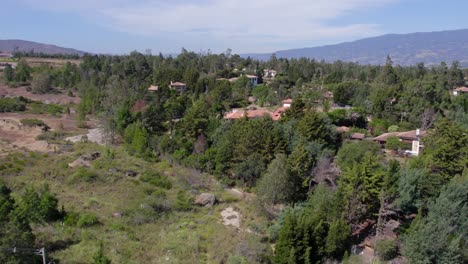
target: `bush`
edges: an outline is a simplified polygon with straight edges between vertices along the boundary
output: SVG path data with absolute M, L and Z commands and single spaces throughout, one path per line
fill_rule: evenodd
M 170 189 L 172 188 L 172 184 L 170 180 L 169 180 L 167 176 L 162 175 L 158 172 L 152 171 L 147 171 L 142 175 L 140 179 L 145 182 L 149 183 L 158 187 L 166 189 Z
M 406 147 L 406 144 L 399 139 L 399 138 L 395 136 L 392 136 L 388 138 L 384 148 L 396 151 L 405 147 Z
M 75 226 L 77 223 L 79 219 L 79 214 L 75 212 L 67 212 L 64 218 L 64 225 L 69 226 Z
M 377 241 L 376 242 L 376 250 L 378 255 L 382 261 L 387 261 L 397 257 L 398 253 L 398 248 L 396 244 L 395 240 L 385 239 L 381 239 Z
M 80 167 L 72 176 L 72 181 L 76 181 L 93 182 L 97 180 L 98 178 L 98 174 L 94 171 L 91 170 L 84 167 Z
M 66 133 L 59 131 L 46 131 L 36 137 L 37 140 L 45 140 L 49 141 L 54 140 L 60 140 L 65 138 L 66 134 Z
M 76 224 L 77 224 L 78 227 L 87 227 L 95 225 L 99 223 L 97 216 L 96 216 L 93 214 L 89 213 L 85 213 L 80 216 Z
M 42 120 L 38 119 L 34 119 L 35 118 L 31 119 L 21 119 L 20 121 L 23 125 L 28 126 L 45 126 L 45 124 Z
M 62 106 L 55 104 L 44 104 L 40 102 L 34 102 L 30 104 L 31 108 L 31 112 L 35 114 L 43 114 L 58 115 L 64 112 L 64 108 Z
M 24 98 L 20 97 L 16 98 L 0 98 L 0 113 L 2 112 L 6 112 L 25 111 L 26 109 L 26 101 Z
M 180 211 L 187 211 L 191 209 L 192 207 L 193 198 L 190 196 L 184 191 L 180 191 L 177 193 L 176 202 L 174 206 L 174 209 Z
M 148 223 L 152 223 L 156 222 L 159 217 L 159 215 L 151 206 L 147 205 L 141 205 L 139 208 L 128 211 L 124 214 L 128 216 L 126 223 L 130 225 L 140 225 Z

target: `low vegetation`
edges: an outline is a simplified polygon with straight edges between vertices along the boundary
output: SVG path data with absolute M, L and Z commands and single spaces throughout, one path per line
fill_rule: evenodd
M 26 240 L 24 244 L 33 248 L 52 244 L 49 256 L 62 262 L 145 263 L 325 263 L 332 262 L 355 263 L 376 258 L 380 261 L 407 260 L 413 263 L 465 263 L 468 160 L 467 95 L 450 93 L 454 88 L 464 85 L 466 72 L 455 62 L 448 66 L 444 63 L 429 68 L 421 64 L 409 67 L 394 66 L 390 56 L 384 66 L 361 65 L 340 62 L 328 63 L 305 59 L 295 60 L 277 59 L 261 62 L 226 53 L 203 55 L 184 50 L 176 58 L 135 53 L 124 56 L 85 55 L 80 66 L 67 64 L 63 67 L 42 66 L 31 68 L 22 60 L 4 78 L 6 83 L 30 82 L 35 93 L 51 93 L 53 87 L 77 93 L 81 99 L 76 115 L 78 124 L 84 126 L 88 118 L 98 118 L 109 146 L 81 142 L 71 145 L 62 141 L 65 134 L 61 130 L 45 132 L 37 138 L 56 142 L 55 154 L 19 153 L 1 156 L 0 173 L 5 182 L 5 201 L 11 201 L 6 227 L 20 219 Z M 285 98 L 292 98 L 292 104 L 278 116 L 227 120 L 222 117 L 234 108 L 257 109 L 256 103 L 276 110 Z M 41 114 L 61 115 L 64 111 L 64 106 L 8 98 L 2 103 L 15 112 L 14 104 L 23 102 L 26 111 Z M 419 128 L 425 135 L 411 140 L 389 137 L 383 144 L 364 138 L 391 132 L 414 130 Z M 418 157 L 397 156 L 409 149 L 412 140 L 418 140 L 423 147 Z M 167 89 L 170 81 L 185 81 L 187 91 Z M 226 217 L 239 220 L 232 225 L 223 221 L 220 214 L 226 210 L 237 213 Z M 278 73 L 275 78 L 262 80 L 263 69 L 275 69 Z M 371 249 L 358 256 L 350 249 L 363 249 L 361 245 L 371 245 Z M 257 74 L 260 85 L 255 87 L 246 75 Z M 217 197 L 205 207 L 201 197 Z M 147 91 L 149 84 L 160 86 L 157 92 Z M 6 258 L 23 261 L 15 254 L 6 254 Z M 362 133 L 361 137 L 353 138 L 353 133 Z M 231 81 L 219 79 L 237 77 Z

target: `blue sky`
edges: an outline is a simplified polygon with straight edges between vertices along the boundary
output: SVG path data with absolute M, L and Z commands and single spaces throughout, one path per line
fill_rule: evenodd
M 468 28 L 468 20 L 464 19 L 464 13 L 468 8 L 468 1 L 463 0 L 283 0 L 131 0 L 2 0 L 2 23 L 0 27 L 0 39 L 20 39 L 40 42 L 79 49 L 84 51 L 104 53 L 128 53 L 135 49 L 142 52 L 150 48 L 152 52 L 177 53 L 183 47 L 189 50 L 222 52 L 229 48 L 235 53 L 262 52 L 272 52 L 278 50 L 331 44 L 390 33 L 403 33 L 433 31 Z

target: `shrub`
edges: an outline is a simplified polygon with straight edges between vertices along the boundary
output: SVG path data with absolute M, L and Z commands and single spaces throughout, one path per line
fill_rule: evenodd
M 79 219 L 79 214 L 75 212 L 67 212 L 64 218 L 64 225 L 69 226 L 75 226 L 77 223 Z
M 54 140 L 60 140 L 65 138 L 66 134 L 66 133 L 59 131 L 46 131 L 36 137 L 37 140 L 49 140 L 47 141 Z
M 0 113 L 2 112 L 6 112 L 25 111 L 26 109 L 26 101 L 24 98 L 20 97 L 16 98 L 0 98 Z
M 381 239 L 377 241 L 376 242 L 376 249 L 377 253 L 381 260 L 386 261 L 390 260 L 394 258 L 398 255 L 398 248 L 394 240 L 386 239 Z
M 128 211 L 124 214 L 128 216 L 126 223 L 130 225 L 140 225 L 148 223 L 154 223 L 159 218 L 159 214 L 151 207 L 147 205 L 141 205 L 139 208 Z
M 85 213 L 80 216 L 77 222 L 77 226 L 80 227 L 87 227 L 95 225 L 99 223 L 97 216 L 96 216 L 93 214 L 89 213 Z
M 184 191 L 179 191 L 177 194 L 176 198 L 176 202 L 174 206 L 174 209 L 180 211 L 187 211 L 191 209 L 192 207 L 193 198 L 190 196 Z
M 388 138 L 384 148 L 396 151 L 405 147 L 406 145 L 404 142 L 400 141 L 400 139 L 399 138 L 395 136 L 392 136 Z
M 140 179 L 145 182 L 149 183 L 158 187 L 166 189 L 170 189 L 172 188 L 172 184 L 168 177 L 164 175 L 162 175 L 158 172 L 152 171 L 147 171 L 142 175 Z
M 45 126 L 45 124 L 42 120 L 38 119 L 34 119 L 35 118 L 31 119 L 21 119 L 20 121 L 23 125 L 28 126 Z
M 98 176 L 96 172 L 92 170 L 88 169 L 84 167 L 80 167 L 72 176 L 72 181 L 78 181 L 93 182 L 97 180 Z
M 64 112 L 64 108 L 62 106 L 55 104 L 44 104 L 40 102 L 34 102 L 30 104 L 31 108 L 31 112 L 35 114 L 43 114 L 58 115 Z

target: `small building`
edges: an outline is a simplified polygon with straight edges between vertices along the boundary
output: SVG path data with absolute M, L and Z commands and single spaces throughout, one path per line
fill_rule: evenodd
M 283 107 L 287 108 L 291 107 L 293 100 L 291 98 L 287 98 L 289 99 L 286 99 L 282 101 Z
M 258 84 L 258 76 L 254 75 L 246 75 L 246 76 L 249 80 L 252 86 L 257 86 Z
M 182 93 L 186 91 L 187 87 L 185 83 L 179 82 L 172 82 L 172 80 L 169 86 L 170 89 L 175 90 L 180 93 Z
M 395 137 L 399 138 L 400 141 L 407 143 L 411 143 L 412 145 L 412 150 L 407 150 L 404 152 L 418 157 L 420 149 L 424 146 L 420 144 L 420 142 L 421 137 L 423 137 L 427 135 L 427 131 L 422 131 L 419 129 L 415 129 L 417 130 L 413 130 L 404 132 L 393 132 L 385 133 L 377 137 L 373 138 L 373 140 L 384 146 L 387 141 L 387 139 L 391 137 Z
M 353 140 L 357 140 L 361 141 L 365 138 L 365 134 L 361 133 L 353 133 L 350 135 L 350 139 Z
M 147 89 L 151 92 L 155 92 L 159 90 L 159 87 L 155 85 L 152 85 Z
M 341 127 L 336 127 L 335 131 L 339 134 L 343 134 L 349 131 L 350 129 L 349 127 L 345 126 L 339 126 Z
M 459 96 L 457 95 L 468 93 L 468 87 L 461 87 L 454 89 L 452 92 L 454 96 Z
M 263 78 L 266 79 L 274 79 L 276 77 L 277 73 L 277 71 L 270 69 L 266 69 L 264 70 L 264 74 Z

